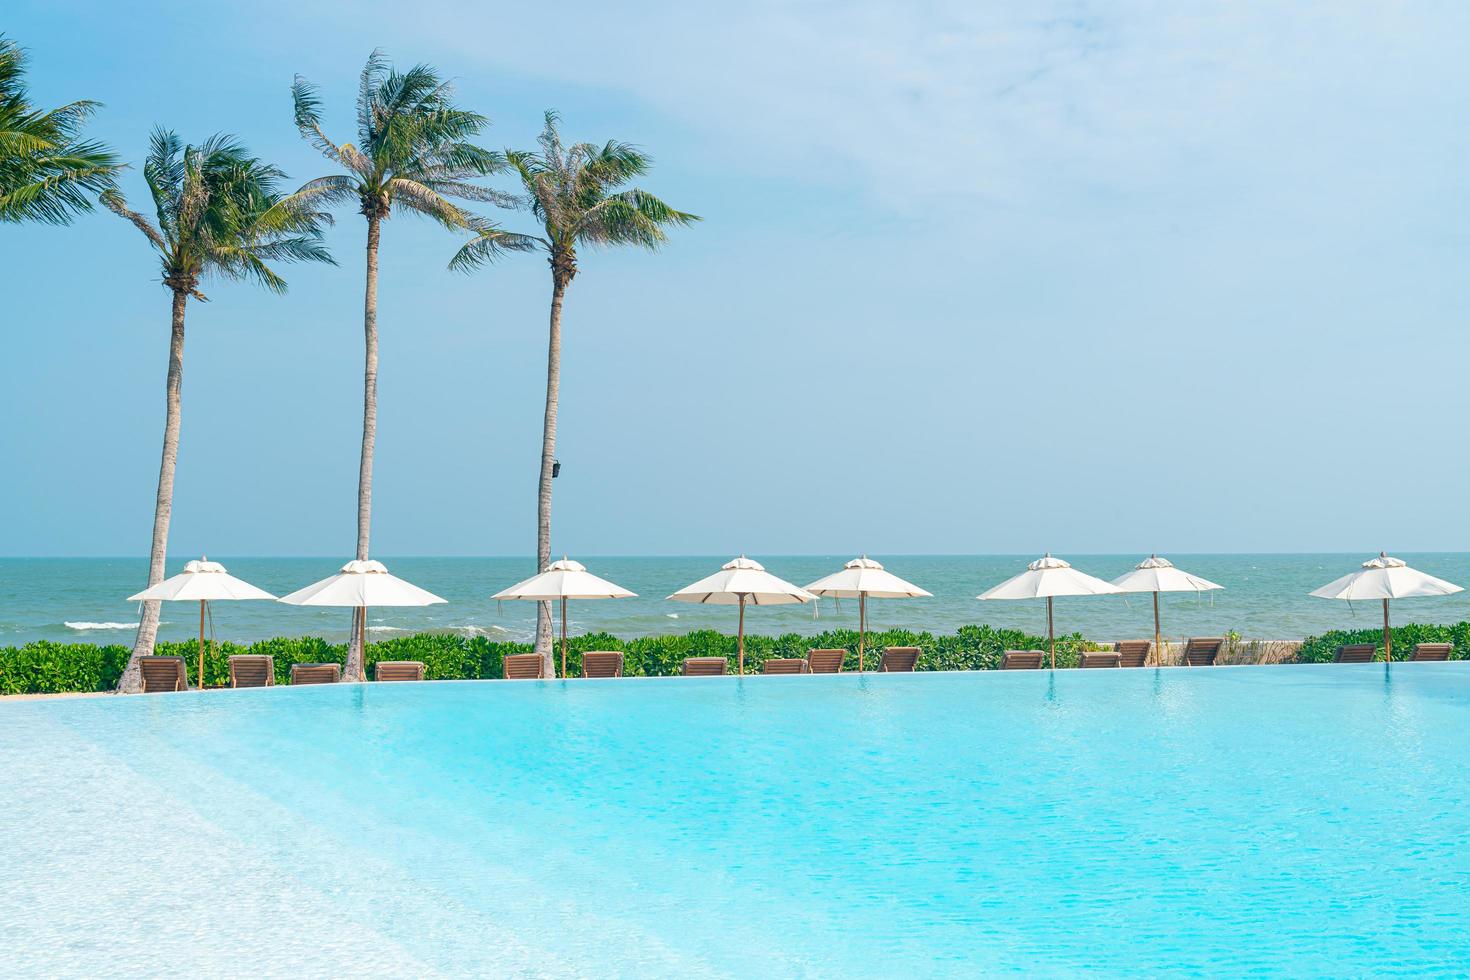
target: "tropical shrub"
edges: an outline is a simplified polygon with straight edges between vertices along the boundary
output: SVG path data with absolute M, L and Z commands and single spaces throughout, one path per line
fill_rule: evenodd
M 99 645 L 80 643 L 60 643 L 49 641 L 36 641 L 20 647 L 0 648 L 0 694 L 51 693 L 108 690 L 115 686 L 130 655 L 130 649 L 122 645 Z
M 103 691 L 113 689 L 129 655 L 126 647 L 39 641 L 17 648 L 0 648 L 0 694 Z M 369 644 L 365 652 L 366 675 L 372 678 L 377 661 L 414 660 L 425 664 L 427 680 L 502 678 L 505 655 L 532 652 L 530 643 L 501 642 L 449 633 L 420 633 Z M 895 629 L 867 634 L 865 668 L 876 669 L 884 646 L 917 646 L 923 649 L 918 670 L 983 670 L 997 667 L 1005 649 L 1045 649 L 1045 638 L 987 626 L 965 626 L 951 636 Z M 724 656 L 733 674 L 737 663 L 737 637 L 712 630 L 698 630 L 687 634 L 645 637 L 625 641 L 608 633 L 592 633 L 568 639 L 567 672 L 579 677 L 585 650 L 619 650 L 625 653 L 624 673 L 629 676 L 663 676 L 679 674 L 686 656 Z M 288 684 L 292 663 L 346 663 L 346 645 L 308 636 L 274 638 L 244 645 L 228 641 L 207 645 L 204 666 L 204 686 L 221 687 L 229 684 L 228 657 L 238 654 L 267 654 L 274 658 L 276 684 Z M 747 635 L 746 640 L 746 673 L 759 673 L 766 659 L 804 657 L 813 648 L 846 648 L 845 670 L 857 671 L 858 632 L 842 629 L 817 634 Z M 197 686 L 198 645 L 195 639 L 158 643 L 156 654 L 183 657 L 191 686 Z M 1058 638 L 1057 667 L 1075 667 L 1078 650 L 1099 648 L 1076 634 Z M 560 665 L 559 645 L 554 656 Z
M 1470 656 L 1470 622 L 1462 622 L 1450 625 L 1407 624 L 1391 628 L 1395 660 L 1406 659 L 1416 643 L 1447 642 L 1453 645 L 1450 659 L 1465 659 Z M 1307 638 L 1297 656 L 1298 662 L 1307 663 L 1332 662 L 1337 647 L 1346 644 L 1374 643 L 1377 647 L 1376 660 L 1384 660 L 1381 627 L 1355 630 L 1338 630 Z

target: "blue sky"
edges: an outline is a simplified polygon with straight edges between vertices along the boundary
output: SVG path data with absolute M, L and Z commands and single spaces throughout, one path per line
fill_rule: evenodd
M 368 51 L 381 45 L 400 66 L 426 60 L 457 79 L 460 102 L 490 116 L 489 145 L 529 146 L 545 108 L 559 108 L 570 138 L 638 142 L 658 161 L 645 186 L 706 219 L 658 253 L 588 253 L 568 299 L 554 549 L 574 554 L 1470 550 L 1463 501 L 1467 281 L 1470 9 L 1459 3 L 930 3 L 558 4 L 555 17 L 523 4 L 286 4 L 20 2 L 8 6 L 3 31 L 30 49 L 36 100 L 103 99 L 95 132 L 137 161 L 156 122 L 192 140 L 229 131 L 301 182 L 330 170 L 292 127 L 288 85 L 298 71 L 323 87 L 328 132 L 349 139 L 355 78 Z M 162 418 L 169 301 L 141 235 L 101 213 L 65 229 L 0 226 L 0 264 L 13 297 L 0 380 L 0 555 L 147 554 Z M 361 389 L 362 220 L 344 212 L 330 239 L 341 266 L 287 269 L 289 297 L 218 282 L 188 314 L 183 435 L 170 553 L 347 555 L 352 549 Z M 444 271 L 457 239 L 419 220 L 395 217 L 384 231 L 381 293 L 382 366 L 373 550 L 381 554 L 515 554 L 532 550 L 549 275 L 541 257 L 519 256 L 471 278 Z

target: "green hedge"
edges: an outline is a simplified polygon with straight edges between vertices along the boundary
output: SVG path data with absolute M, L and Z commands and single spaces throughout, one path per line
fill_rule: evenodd
M 113 689 L 128 659 L 129 647 L 37 641 L 20 647 L 0 648 L 0 694 L 102 691 Z M 369 644 L 365 652 L 368 677 L 379 660 L 415 660 L 425 662 L 427 679 L 500 679 L 504 655 L 529 652 L 531 644 L 493 642 L 485 638 L 426 632 Z M 923 649 L 919 670 L 973 670 L 997 668 L 1004 649 L 1044 649 L 1046 640 L 1017 630 L 998 630 L 988 626 L 965 626 L 952 636 L 900 630 L 868 633 L 865 667 L 876 668 L 879 650 L 886 646 L 917 646 Z M 602 632 L 568 639 L 568 671 L 579 676 L 583 650 L 622 650 L 625 654 L 625 674 L 633 677 L 679 674 L 684 657 L 724 655 L 736 671 L 736 637 L 707 629 L 682 635 L 646 637 L 626 641 Z M 288 684 L 291 663 L 345 662 L 346 646 L 314 637 L 268 639 L 244 646 L 224 641 L 206 652 L 204 675 L 205 686 L 228 685 L 228 657 L 235 654 L 267 654 L 274 657 L 277 684 Z M 746 636 L 746 673 L 759 673 L 765 659 L 804 656 L 810 648 L 846 648 L 846 670 L 857 670 L 857 632 L 850 630 L 833 630 L 816 635 Z M 197 641 L 159 642 L 155 653 L 184 657 L 191 685 L 196 685 Z M 1076 634 L 1058 638 L 1058 666 L 1075 666 L 1078 649 L 1097 649 Z
M 1395 660 L 1407 659 L 1415 643 L 1448 642 L 1453 644 L 1451 659 L 1470 659 L 1470 622 L 1461 622 L 1451 625 L 1409 624 L 1391 628 Z M 1332 662 L 1337 647 L 1346 644 L 1374 643 L 1377 647 L 1376 660 L 1384 660 L 1382 628 L 1369 628 L 1349 631 L 1338 630 L 1307 638 L 1297 656 L 1298 662 L 1309 663 Z

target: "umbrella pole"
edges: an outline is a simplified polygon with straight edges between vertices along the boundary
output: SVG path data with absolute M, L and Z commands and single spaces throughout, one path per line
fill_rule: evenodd
M 863 666 L 865 639 L 865 607 L 866 593 L 859 593 L 860 605 L 860 636 L 858 653 L 859 665 L 859 671 L 863 672 Z
M 562 597 L 561 602 L 561 676 L 564 680 L 567 676 L 567 620 L 566 616 L 567 606 L 567 599 Z
M 1391 637 L 1389 611 L 1389 599 L 1383 598 L 1383 630 L 1386 662 L 1392 662 L 1391 649 Z
M 204 688 L 204 598 L 198 601 L 198 676 L 197 685 L 201 692 Z
M 1050 652 L 1050 664 L 1051 670 L 1055 671 L 1055 646 L 1053 612 L 1053 597 L 1047 596 L 1047 605 L 1048 633 Z
M 1155 630 L 1154 653 L 1157 665 L 1163 666 L 1163 650 L 1161 636 L 1159 600 L 1159 594 L 1156 590 L 1153 594 L 1153 607 L 1155 623 Z
M 742 593 L 739 597 L 738 645 L 738 673 L 743 675 L 744 671 L 743 625 L 746 597 Z

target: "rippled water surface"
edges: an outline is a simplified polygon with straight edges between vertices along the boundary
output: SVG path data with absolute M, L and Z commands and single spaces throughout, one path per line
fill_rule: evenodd
M 0 772 L 5 773 L 0 908 L 6 939 L 0 974 L 98 975 L 158 973 L 811 976 L 1135 973 L 1346 975 L 1470 972 L 1465 902 L 1470 877 L 1470 663 L 1102 671 L 366 685 L 0 703 Z

